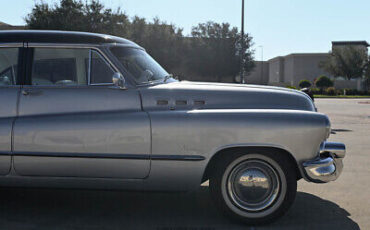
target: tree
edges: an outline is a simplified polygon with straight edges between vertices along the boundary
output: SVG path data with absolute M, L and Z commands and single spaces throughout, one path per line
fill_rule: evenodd
M 365 78 L 370 80 L 370 61 L 369 61 L 365 70 Z
M 370 91 L 370 56 L 369 56 L 367 64 L 364 71 L 365 72 L 364 75 L 365 83 L 364 81 L 365 85 L 365 90 Z
M 170 72 L 181 76 L 181 79 L 186 79 L 186 75 L 198 75 L 203 77 L 214 76 L 215 80 L 219 81 L 225 76 L 236 76 L 239 71 L 239 61 L 240 53 L 238 47 L 240 43 L 240 34 L 236 28 L 231 28 L 228 23 L 224 23 L 220 24 L 212 22 L 202 23 L 192 29 L 192 37 L 184 37 L 182 29 L 155 18 L 151 22 L 137 16 L 130 19 L 120 8 L 114 10 L 107 8 L 98 0 L 59 0 L 59 3 L 51 5 L 41 2 L 35 4 L 31 12 L 25 19 L 28 28 L 33 29 L 77 31 L 82 31 L 109 34 L 127 38 L 137 43 L 141 46 Z M 248 34 L 244 40 L 246 50 L 243 56 L 245 64 L 245 72 L 250 72 L 254 66 L 253 57 L 253 53 L 250 48 L 252 39 Z
M 175 25 L 165 23 L 156 18 L 152 22 L 148 22 L 144 19 L 136 16 L 130 21 L 127 15 L 122 12 L 120 8 L 116 10 L 106 9 L 100 1 L 96 0 L 91 0 L 83 2 L 80 0 L 60 0 L 59 4 L 50 5 L 46 3 L 36 3 L 31 13 L 25 18 L 28 28 L 33 29 L 58 30 L 77 31 L 82 31 L 109 34 L 127 38 L 137 43 L 142 46 L 157 60 L 166 68 L 172 72 L 176 65 L 181 64 L 182 60 L 181 54 L 182 44 L 182 29 L 177 28 Z
M 25 19 L 28 28 L 32 29 L 55 30 L 80 31 L 102 33 L 107 33 L 119 36 L 128 36 L 128 29 L 129 21 L 127 16 L 118 8 L 114 13 L 111 9 L 107 9 L 97 0 L 86 1 L 84 4 L 81 0 L 60 0 L 59 4 L 50 5 L 46 3 L 36 3 L 32 11 Z
M 83 14 L 83 4 L 80 2 L 72 0 L 61 0 L 60 5 L 54 5 L 54 7 L 50 7 L 49 4 L 41 2 L 40 4 L 35 4 L 35 5 L 32 11 L 25 19 L 26 22 L 29 28 L 34 29 L 40 29 L 63 30 L 83 30 L 84 25 Z
M 299 83 L 299 87 L 302 88 L 307 88 L 311 87 L 311 82 L 309 80 L 305 79 L 301 80 Z
M 152 22 L 146 22 L 144 18 L 135 17 L 131 24 L 131 28 L 130 30 L 132 33 L 130 39 L 144 47 L 145 47 L 146 51 L 150 54 L 170 72 L 175 72 L 176 68 L 181 65 L 181 64 L 186 57 L 183 56 L 183 40 L 182 29 L 177 28 L 174 24 L 168 24 L 162 21 L 158 18 L 154 18 Z
M 366 69 L 369 64 L 369 59 L 368 55 L 365 50 L 359 48 L 354 46 L 347 46 L 334 48 L 330 54 L 330 57 L 325 61 L 320 64 L 322 68 L 335 77 L 344 77 L 349 80 L 350 79 L 359 78 L 363 77 Z
M 189 57 L 189 67 L 192 66 L 201 76 L 214 76 L 216 81 L 221 81 L 221 77 L 226 76 L 235 76 L 239 73 L 240 61 L 240 56 L 243 55 L 245 65 L 244 66 L 245 73 L 249 73 L 254 68 L 253 53 L 250 48 L 252 39 L 250 35 L 246 35 L 243 42 L 246 49 L 244 54 L 240 54 L 240 42 L 241 36 L 236 27 L 230 27 L 230 24 L 226 23 L 221 24 L 210 21 L 205 23 L 201 23 L 192 28 L 192 36 L 190 44 L 191 47 Z
M 318 77 L 315 82 L 316 87 L 320 88 L 322 93 L 323 89 L 330 87 L 332 87 L 334 84 L 332 80 L 326 76 L 322 75 L 323 76 Z

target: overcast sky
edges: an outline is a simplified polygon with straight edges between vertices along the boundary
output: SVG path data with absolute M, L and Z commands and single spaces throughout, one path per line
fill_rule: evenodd
M 256 52 L 255 56 L 257 60 L 261 60 L 262 52 L 261 46 L 263 46 L 263 55 L 265 60 L 282 55 L 300 52 L 329 52 L 332 40 L 366 40 L 370 43 L 370 0 L 250 0 L 246 0 L 246 31 L 252 35 Z M 120 7 L 130 16 L 136 15 L 150 19 L 157 16 L 161 19 L 183 28 L 186 35 L 191 31 L 191 27 L 200 22 L 205 22 L 210 20 L 218 22 L 228 22 L 234 26 L 240 27 L 241 0 L 101 0 L 107 7 L 114 8 Z M 31 0 L 4 0 L 0 9 L 0 21 L 10 24 L 17 25 L 25 24 L 24 17 L 30 12 L 35 1 Z M 44 2 L 57 2 L 52 0 L 44 0 Z

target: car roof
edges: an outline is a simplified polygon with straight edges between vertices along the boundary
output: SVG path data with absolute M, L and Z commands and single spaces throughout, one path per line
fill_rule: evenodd
M 61 31 L 43 30 L 8 30 L 6 31 L 0 31 L 0 43 L 20 43 L 24 42 L 37 43 L 60 43 L 91 44 L 103 44 L 114 43 L 122 45 L 133 46 L 140 47 L 135 43 L 126 39 L 115 36 L 103 34 L 84 32 Z

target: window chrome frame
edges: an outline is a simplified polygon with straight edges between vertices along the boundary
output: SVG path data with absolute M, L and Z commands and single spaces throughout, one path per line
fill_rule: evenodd
M 159 79 L 151 81 L 145 82 L 138 82 L 134 79 L 136 78 L 132 76 L 131 78 L 137 88 L 151 86 L 166 83 L 162 80 L 164 79 Z M 147 53 L 146 49 L 142 47 L 138 46 L 129 45 L 125 44 L 118 44 L 114 43 L 113 45 L 116 47 L 131 48 L 132 48 L 144 51 L 146 53 Z M 152 58 L 167 72 L 168 71 L 149 54 L 148 55 Z M 112 46 L 108 44 L 108 48 L 111 48 Z M 116 59 L 118 58 L 116 57 L 115 57 Z
M 0 43 L 0 48 L 25 48 L 26 46 L 24 42 L 17 42 L 15 43 L 8 42 L 4 43 Z M 14 84 L 12 85 L 1 85 L 0 88 L 20 88 L 21 85 Z M 13 74 L 14 76 L 14 69 L 12 69 Z M 17 60 L 18 62 L 19 64 L 19 60 Z M 19 55 L 19 50 L 18 53 Z M 17 75 L 16 77 L 18 77 Z
M 115 66 L 105 53 L 99 48 L 99 44 L 93 45 L 95 44 L 79 44 L 51 43 L 23 43 L 25 44 L 19 43 L 23 45 L 22 46 L 22 47 L 29 48 L 46 48 L 67 49 L 89 49 L 89 63 L 88 74 L 87 85 L 85 86 L 114 86 L 113 82 L 111 83 L 91 83 L 91 77 L 90 79 L 91 69 L 91 60 L 92 50 L 96 51 L 104 61 L 104 62 L 108 64 L 112 70 L 119 73 L 123 76 L 125 81 L 127 80 L 125 78 L 117 66 Z M 85 85 L 68 85 L 64 86 L 60 85 L 36 85 L 40 87 L 46 87 L 44 86 L 51 87 L 69 87 L 67 88 L 74 87 L 80 87 Z
M 96 86 L 101 85 L 112 86 L 114 85 L 113 81 L 112 83 L 91 83 L 91 74 L 92 62 L 92 58 L 93 52 L 97 52 L 96 53 L 104 62 L 104 63 L 108 65 L 109 67 L 113 72 L 114 75 L 114 72 L 120 72 L 113 69 L 110 63 L 106 60 L 108 58 L 104 58 L 98 51 L 91 49 L 89 51 L 89 61 L 88 78 L 88 85 Z

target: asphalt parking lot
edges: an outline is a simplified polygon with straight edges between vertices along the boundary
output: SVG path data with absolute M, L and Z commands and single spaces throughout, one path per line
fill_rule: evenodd
M 316 103 L 319 111 L 328 114 L 331 119 L 333 131 L 337 133 L 330 136 L 330 140 L 344 142 L 347 146 L 347 155 L 344 161 L 345 167 L 341 176 L 337 181 L 327 184 L 316 184 L 299 181 L 296 201 L 287 214 L 277 222 L 267 226 L 247 227 L 230 221 L 222 216 L 215 208 L 210 199 L 207 186 L 201 186 L 198 191 L 189 193 L 144 193 L 109 191 L 68 190 L 36 189 L 14 189 L 4 188 L 0 189 L 0 229 L 131 229 L 196 230 L 205 229 L 209 230 L 218 229 L 340 229 L 370 229 L 370 99 L 318 99 Z

